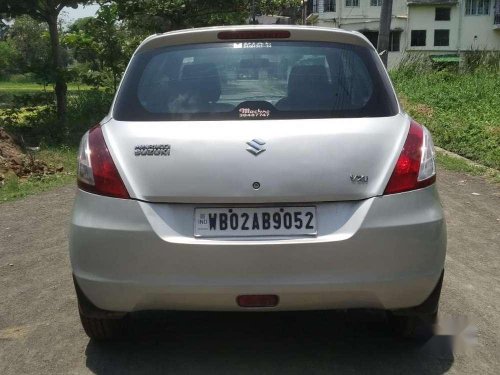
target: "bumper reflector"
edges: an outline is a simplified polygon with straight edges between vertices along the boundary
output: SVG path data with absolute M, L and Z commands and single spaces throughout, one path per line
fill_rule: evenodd
M 279 297 L 276 295 L 241 295 L 236 298 L 237 304 L 241 307 L 254 307 L 252 308 L 261 307 L 276 307 L 279 302 Z

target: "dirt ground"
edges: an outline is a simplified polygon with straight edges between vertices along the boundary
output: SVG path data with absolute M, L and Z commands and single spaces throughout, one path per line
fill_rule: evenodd
M 22 178 L 34 175 L 53 174 L 57 172 L 62 172 L 63 168 L 61 167 L 54 168 L 41 161 L 36 159 L 35 150 L 32 150 L 31 155 L 25 153 L 19 145 L 15 142 L 13 137 L 0 126 L 0 187 L 7 178 L 9 174 L 14 174 L 18 177 Z
M 243 373 L 256 374 L 352 373 L 409 374 L 497 374 L 500 368 L 500 348 L 498 336 L 500 332 L 500 189 L 479 178 L 440 170 L 438 183 L 447 218 L 449 242 L 440 314 L 445 319 L 470 318 L 477 329 L 476 343 L 464 349 L 456 348 L 449 336 L 437 336 L 423 344 L 396 340 L 390 334 L 384 320 L 375 314 L 351 314 L 324 312 L 271 315 L 249 314 L 162 314 L 135 319 L 134 330 L 138 332 L 134 341 L 103 344 L 91 341 L 85 336 L 78 319 L 67 249 L 68 224 L 75 187 L 65 187 L 15 202 L 0 204 L 0 374 L 103 374 L 154 373 L 227 374 Z

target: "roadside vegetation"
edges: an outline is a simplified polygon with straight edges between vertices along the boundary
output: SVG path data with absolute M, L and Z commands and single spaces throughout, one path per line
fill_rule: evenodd
M 32 175 L 28 177 L 19 177 L 13 173 L 7 176 L 0 189 L 0 203 L 21 198 L 48 190 L 56 187 L 65 185 L 75 181 L 76 175 L 76 157 L 77 149 L 68 147 L 48 147 L 36 154 L 36 158 L 40 161 L 47 164 L 51 168 L 60 169 L 60 172 L 52 174 L 41 173 Z
M 400 68 L 391 72 L 391 76 L 400 97 L 403 106 L 414 119 L 425 125 L 432 131 L 434 139 L 436 145 L 486 166 L 500 170 L 500 89 L 500 54 L 488 54 L 480 52 L 470 53 L 465 64 L 460 70 L 452 68 L 437 69 L 428 64 L 423 57 L 403 62 Z

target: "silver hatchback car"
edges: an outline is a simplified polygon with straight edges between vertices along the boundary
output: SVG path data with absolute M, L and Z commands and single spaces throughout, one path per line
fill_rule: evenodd
M 193 29 L 151 36 L 140 45 L 131 60 L 108 116 L 83 136 L 79 153 L 78 188 L 71 225 L 70 253 L 81 318 L 86 334 L 95 339 L 119 338 L 126 330 L 128 313 L 146 310 L 223 311 L 275 311 L 364 308 L 385 310 L 390 320 L 403 334 L 412 335 L 435 319 L 441 290 L 446 246 L 446 226 L 435 183 L 435 155 L 430 132 L 402 111 L 385 68 L 369 41 L 359 33 L 327 28 L 242 26 Z

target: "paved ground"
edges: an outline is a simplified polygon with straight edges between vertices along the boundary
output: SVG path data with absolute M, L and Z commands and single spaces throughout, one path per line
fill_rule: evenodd
M 20 201 L 0 205 L 0 374 L 70 374 L 91 373 L 104 374 L 145 373 L 259 373 L 372 373 L 439 374 L 444 373 L 497 374 L 500 368 L 500 256 L 500 190 L 478 178 L 441 171 L 439 185 L 448 220 L 449 244 L 441 309 L 441 314 L 475 318 L 478 331 L 477 345 L 462 352 L 451 345 L 449 336 L 437 336 L 425 345 L 399 341 L 392 338 L 380 317 L 364 314 L 317 313 L 273 315 L 225 315 L 151 316 L 135 322 L 135 330 L 144 332 L 133 342 L 101 344 L 87 340 L 78 320 L 67 252 L 67 230 L 74 189 L 66 187 Z

